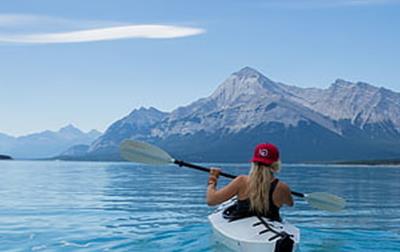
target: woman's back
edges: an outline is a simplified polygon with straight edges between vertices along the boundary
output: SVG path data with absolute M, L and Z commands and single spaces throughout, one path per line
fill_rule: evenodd
M 259 214 L 264 216 L 272 220 L 281 221 L 279 210 L 282 205 L 287 201 L 289 205 L 294 203 L 289 201 L 291 197 L 288 199 L 283 198 L 285 194 L 285 184 L 278 179 L 274 178 L 270 185 L 268 195 L 269 193 L 268 202 L 268 210 L 263 213 L 257 213 L 251 210 L 251 203 L 249 197 L 249 180 L 248 176 L 244 176 L 243 181 L 244 181 L 243 185 L 243 189 L 239 190 L 237 197 L 238 198 L 236 208 L 237 214 L 242 215 L 248 215 Z
M 291 196 L 291 192 L 289 187 L 285 183 L 281 181 L 276 178 L 273 178 L 273 180 L 271 184 L 275 182 L 276 184 L 271 187 L 270 194 L 272 191 L 272 202 L 275 206 L 279 208 L 283 206 L 285 204 L 289 206 L 293 206 L 293 200 Z M 250 182 L 249 180 L 249 176 L 245 175 L 242 175 L 238 177 L 240 182 L 239 185 L 239 189 L 237 195 L 236 195 L 239 200 L 248 200 L 249 198 L 249 186 Z
M 239 176 L 226 186 L 219 190 L 216 190 L 216 184 L 218 179 L 219 169 L 211 169 L 208 185 L 207 198 L 207 204 L 212 205 L 219 204 L 235 196 L 243 203 L 248 202 L 248 208 L 250 213 L 256 213 L 262 215 L 272 215 L 279 218 L 279 208 L 285 204 L 289 206 L 293 206 L 293 201 L 289 187 L 284 183 L 277 180 L 274 176 L 280 169 L 279 152 L 276 146 L 268 144 L 260 144 L 256 146 L 253 157 L 251 161 L 251 170 L 248 176 L 244 175 Z

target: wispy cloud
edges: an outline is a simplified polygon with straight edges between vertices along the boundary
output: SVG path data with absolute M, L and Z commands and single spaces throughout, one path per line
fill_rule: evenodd
M 70 43 L 89 42 L 96 41 L 113 40 L 133 38 L 162 39 L 174 38 L 191 36 L 200 34 L 205 32 L 202 29 L 178 26 L 156 25 L 130 25 L 128 26 L 123 26 L 104 28 L 68 32 L 36 34 L 8 35 L 0 34 L 0 42 L 15 43 L 33 43 L 37 44 L 56 43 Z
M 65 19 L 39 16 L 25 15 L 0 15 L 0 42 L 7 43 L 41 44 L 60 43 L 76 43 L 100 41 L 141 38 L 146 39 L 170 39 L 197 35 L 205 33 L 205 29 L 184 26 L 155 24 L 133 24 L 98 21 L 80 21 Z

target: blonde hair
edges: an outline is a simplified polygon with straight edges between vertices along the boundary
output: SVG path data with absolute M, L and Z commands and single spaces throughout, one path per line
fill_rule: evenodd
M 271 184 L 273 177 L 272 173 L 276 173 L 280 171 L 280 162 L 278 161 L 270 165 L 266 165 L 259 163 L 252 163 L 251 170 L 249 176 L 249 188 L 250 210 L 262 215 L 268 213 L 269 209 L 269 193 Z

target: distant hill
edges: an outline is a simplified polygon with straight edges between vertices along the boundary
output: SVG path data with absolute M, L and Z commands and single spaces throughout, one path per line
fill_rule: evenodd
M 154 108 L 134 110 L 132 113 L 111 125 L 106 132 L 89 146 L 86 151 L 78 153 L 81 158 L 100 160 L 120 160 L 118 146 L 123 139 L 130 138 L 150 142 L 162 147 L 177 157 L 194 161 L 245 162 L 250 158 L 254 145 L 261 142 L 272 142 L 278 145 L 282 151 L 282 160 L 288 162 L 389 159 L 400 156 L 400 94 L 384 88 L 380 88 L 363 82 L 351 82 L 339 79 L 325 89 L 315 88 L 302 88 L 273 81 L 254 69 L 245 67 L 227 78 L 210 96 L 198 100 L 187 106 L 180 107 L 167 114 Z M 72 154 L 69 158 L 76 158 Z
M 396 159 L 392 159 L 378 160 L 361 160 L 349 161 L 333 162 L 334 164 L 351 165 L 400 165 L 400 158 Z
M 1 155 L 0 153 L 0 160 L 12 160 L 12 157 L 7 155 Z
M 68 148 L 77 144 L 89 144 L 101 135 L 101 133 L 95 130 L 85 133 L 72 125 L 68 125 L 55 132 L 50 130 L 19 137 L 14 137 L 3 134 L 0 134 L 0 153 L 6 153 L 17 159 L 31 159 L 46 158 L 55 156 L 66 150 Z

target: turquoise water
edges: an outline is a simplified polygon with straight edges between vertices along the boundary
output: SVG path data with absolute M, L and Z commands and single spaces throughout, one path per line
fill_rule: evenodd
M 204 203 L 207 175 L 197 171 L 173 166 L 153 167 L 124 163 L 54 162 L 6 161 L 0 163 L 0 251 L 224 251 L 224 248 L 215 245 L 206 216 L 213 210 Z M 346 209 L 337 213 L 324 212 L 309 208 L 304 202 L 297 200 L 294 208 L 283 209 L 283 216 L 302 230 L 300 251 L 400 251 L 400 168 L 388 167 L 350 167 L 285 165 L 280 178 L 290 184 L 293 189 L 302 192 L 327 191 L 344 197 L 349 201 Z M 223 165 L 224 170 L 235 174 L 247 173 L 247 165 Z M 229 181 L 222 178 L 221 184 Z

